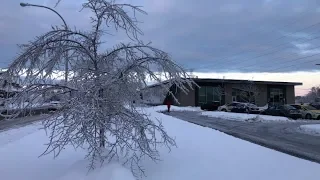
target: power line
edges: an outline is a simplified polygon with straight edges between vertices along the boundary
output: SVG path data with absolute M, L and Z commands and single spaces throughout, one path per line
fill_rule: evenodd
M 287 25 L 282 26 L 282 28 L 284 28 L 292 24 L 294 24 L 298 22 L 298 20 L 294 19 L 296 20 L 293 20 L 292 22 L 285 24 Z M 280 28 L 274 28 L 274 29 L 270 31 L 270 33 L 278 30 Z M 250 33 L 249 33 L 245 36 L 244 37 L 248 37 L 252 36 L 252 32 Z M 308 12 L 309 11 L 302 11 L 304 12 L 301 12 L 297 15 L 301 14 L 304 14 Z M 267 32 L 269 31 L 264 30 L 260 32 L 266 31 Z M 239 41 L 241 40 L 240 38 Z M 234 46 L 229 46 L 232 47 Z M 244 39 L 246 38 L 242 38 Z
M 318 22 L 316 23 L 301 29 L 292 33 L 289 34 L 293 34 L 292 35 L 296 33 L 297 33 L 306 29 L 308 29 L 315 26 L 320 24 L 320 22 Z M 276 40 L 282 39 L 283 38 L 288 36 L 286 35 L 282 35 L 282 36 L 274 40 L 268 41 L 268 44 L 264 44 L 264 45 L 268 45 L 272 42 Z M 242 51 L 238 53 L 234 54 L 230 56 L 229 57 L 229 58 L 232 57 L 237 56 L 235 55 L 244 54 L 242 53 L 247 52 L 247 50 L 243 50 L 245 51 Z M 227 61 L 224 61 L 224 63 L 229 62 L 236 61 L 234 60 L 229 61 L 231 60 Z M 200 68 L 206 66 L 211 65 L 209 64 L 205 64 L 207 65 L 200 66 Z M 305 40 L 307 41 L 314 40 L 315 38 L 311 39 Z M 222 61 L 225 60 L 229 59 L 227 58 L 223 58 L 225 59 L 222 59 Z M 221 61 L 221 58 L 220 60 L 215 61 L 214 63 Z M 319 38 L 318 36 L 317 38 Z M 286 42 L 285 44 L 287 44 Z
M 291 46 L 289 46 L 283 49 L 279 49 L 275 51 L 268 52 L 254 57 L 255 58 L 245 59 L 247 60 L 242 60 L 241 63 L 252 60 L 260 58 L 266 56 L 279 52 L 280 52 L 285 49 L 289 48 Z M 255 64 L 250 65 L 242 66 L 239 68 L 236 69 L 243 69 L 245 70 L 249 67 L 253 67 L 257 65 Z M 299 43 L 303 43 L 308 42 L 313 40 L 318 39 L 320 38 L 320 36 L 316 37 L 311 39 L 309 39 L 305 41 Z M 320 46 L 316 46 L 318 47 L 311 49 L 314 50 L 318 48 L 320 48 Z M 220 63 L 220 66 L 218 65 L 219 66 L 217 67 L 222 67 Z M 282 44 L 286 44 L 288 43 L 284 43 Z M 277 45 L 276 47 L 278 47 Z M 260 63 L 259 65 L 261 65 Z
M 292 67 L 306 63 L 315 62 L 315 61 L 319 61 L 319 59 L 312 59 L 314 60 L 305 61 L 301 63 L 296 64 L 284 67 L 281 67 L 270 70 L 267 71 L 269 72 L 273 72 L 277 70 L 284 69 L 291 67 Z M 311 57 L 317 55 L 319 55 L 320 53 L 315 54 L 304 58 L 306 58 Z M 298 58 L 301 59 L 303 58 Z M 299 59 L 294 59 L 297 60 Z
M 249 68 L 247 67 L 252 67 L 256 66 L 256 64 L 252 64 L 252 65 L 243 66 L 239 68 L 236 69 L 240 70 L 239 69 L 243 70 L 247 70 Z M 316 49 L 320 48 L 320 46 L 318 46 L 312 49 L 310 50 L 318 50 Z M 265 64 L 267 63 L 261 63 L 263 64 L 259 64 L 260 66 Z M 290 62 L 293 60 L 288 60 L 290 61 L 284 61 L 286 62 Z M 318 37 L 319 39 L 320 37 L 320 36 Z M 280 60 L 279 58 L 278 60 Z

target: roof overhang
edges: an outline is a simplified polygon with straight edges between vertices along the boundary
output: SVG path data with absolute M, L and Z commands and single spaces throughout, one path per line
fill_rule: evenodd
M 274 85 L 294 86 L 304 85 L 300 82 L 289 82 L 271 81 L 256 81 L 244 80 L 226 79 L 220 79 L 202 78 L 191 78 L 194 82 L 198 84 L 199 83 L 222 83 L 239 84 L 243 84 L 250 83 L 257 84 Z M 156 87 L 160 85 L 160 83 L 157 83 L 150 85 L 145 88 L 149 88 Z M 162 84 L 166 84 L 170 81 L 167 80 L 165 81 L 163 81 Z
M 193 78 L 193 80 L 197 83 L 223 83 L 238 84 L 249 83 L 258 84 L 275 85 L 292 85 L 294 86 L 299 85 L 303 85 L 303 83 L 299 82 L 288 82 L 270 81 L 257 81 L 243 80 L 225 79 L 207 79 L 197 78 Z

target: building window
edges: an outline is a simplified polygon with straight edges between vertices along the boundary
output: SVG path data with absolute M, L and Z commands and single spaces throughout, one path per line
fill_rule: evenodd
M 199 90 L 199 97 L 198 95 L 199 99 L 198 97 L 199 104 L 202 104 L 206 103 L 206 88 L 204 87 L 200 87 Z
M 255 103 L 255 96 L 254 92 L 250 92 L 235 88 L 232 88 L 232 101 L 242 102 L 246 102 L 246 103 L 250 102 L 251 103 Z
M 284 104 L 285 102 L 284 96 L 284 92 L 283 89 L 279 88 L 270 88 L 270 92 L 269 97 L 270 97 L 269 102 L 270 103 L 273 105 Z
M 232 96 L 232 101 L 235 102 L 237 101 L 237 97 L 236 96 Z
M 201 105 L 206 103 L 210 103 L 214 101 L 219 101 L 221 104 L 222 97 L 221 99 L 222 92 L 219 91 L 221 91 L 221 87 L 220 90 L 218 87 L 210 86 L 202 86 L 199 88 L 198 97 L 198 105 Z

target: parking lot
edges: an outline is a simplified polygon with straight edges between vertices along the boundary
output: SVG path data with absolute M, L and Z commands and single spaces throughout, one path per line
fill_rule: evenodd
M 319 163 L 320 163 L 320 136 L 314 136 L 302 133 L 298 130 L 299 126 L 303 124 L 311 124 L 320 123 L 320 122 L 316 121 L 309 121 L 285 122 L 277 121 L 265 123 L 263 122 L 253 122 L 233 121 L 211 117 L 203 116 L 198 112 L 192 112 L 186 111 L 180 112 L 176 111 L 172 111 L 169 115 L 173 116 L 186 121 L 199 125 L 215 129 L 233 136 L 239 138 L 285 153 L 301 158 Z

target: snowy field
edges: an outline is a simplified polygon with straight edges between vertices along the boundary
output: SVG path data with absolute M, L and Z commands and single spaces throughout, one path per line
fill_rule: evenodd
M 156 112 L 166 108 L 162 107 L 153 107 L 149 108 L 145 108 L 152 118 L 157 118 L 161 120 L 168 133 L 176 139 L 177 147 L 170 152 L 165 147 L 159 147 L 162 161 L 155 163 L 150 160 L 144 160 L 142 164 L 145 170 L 145 176 L 141 179 L 150 180 L 193 180 L 197 179 L 201 180 L 214 179 L 221 180 L 225 179 L 230 180 L 282 180 L 286 179 L 295 180 L 307 179 L 308 180 L 318 180 L 320 177 L 320 165 L 315 163 L 300 159 L 272 150 L 244 141 L 211 129 L 199 126 Z M 86 164 L 89 163 L 83 160 L 85 152 L 81 151 L 75 151 L 70 147 L 66 149 L 55 161 L 51 156 L 38 157 L 44 150 L 46 146 L 44 145 L 48 140 L 44 131 L 38 130 L 39 125 L 35 124 L 29 126 L 0 133 L 0 178 L 6 180 L 97 180 L 132 180 L 134 179 L 130 171 L 115 162 L 106 165 L 87 174 Z M 14 136 L 10 141 L 5 139 Z
M 320 136 L 320 124 L 310 124 L 306 125 L 301 125 L 299 128 L 301 132 L 312 135 L 319 136 Z

